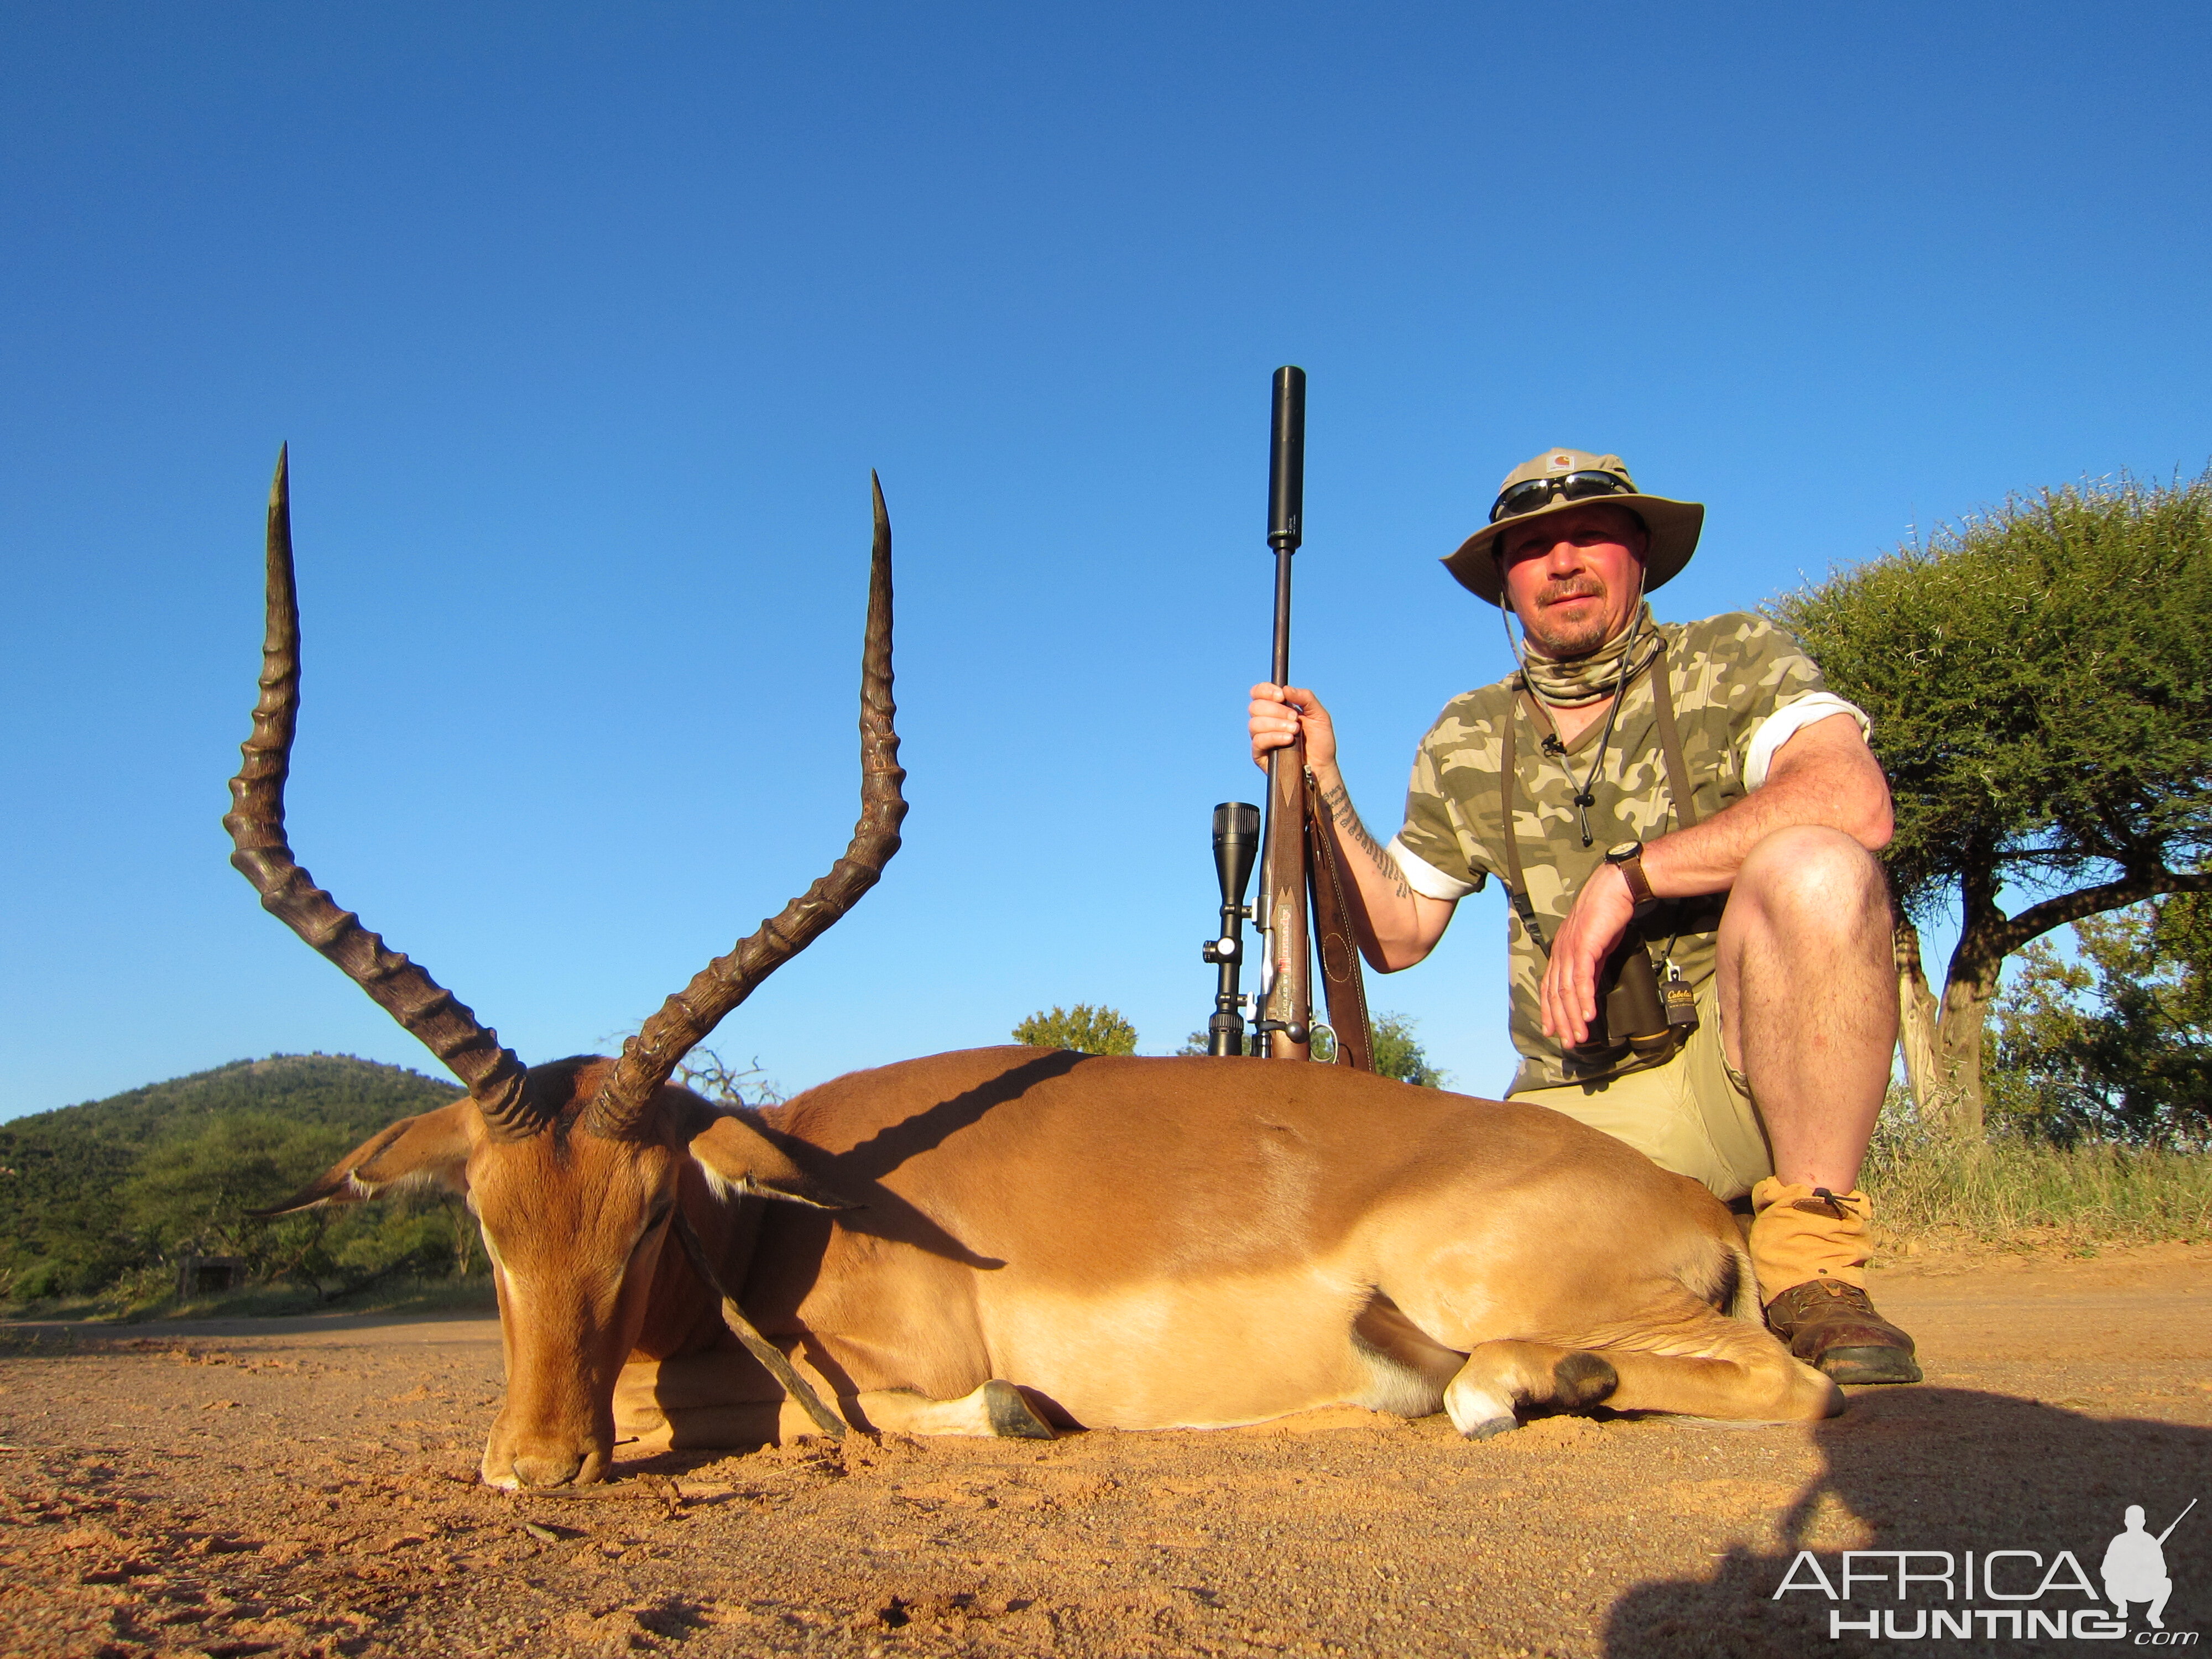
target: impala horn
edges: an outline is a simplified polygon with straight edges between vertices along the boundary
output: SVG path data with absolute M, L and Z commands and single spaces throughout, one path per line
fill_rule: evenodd
M 280 452 L 267 513 L 266 625 L 259 693 L 240 772 L 230 782 L 234 807 L 222 821 L 235 843 L 231 862 L 258 890 L 264 907 L 342 969 L 466 1085 L 495 1139 L 522 1139 L 543 1129 L 548 1119 L 527 1094 L 525 1066 L 471 1012 L 404 955 L 387 950 L 380 938 L 338 906 L 296 861 L 285 836 L 283 794 L 298 713 L 300 631 L 289 521 L 288 448 Z
M 874 527 L 869 598 L 863 653 L 860 726 L 862 775 L 860 815 L 848 850 L 823 876 L 726 955 L 714 959 L 660 1007 L 624 1045 L 621 1055 L 588 1107 L 583 1127 L 603 1138 L 621 1138 L 634 1133 L 656 1094 L 686 1054 L 764 980 L 843 915 L 877 881 L 900 844 L 898 829 L 908 808 L 899 788 L 906 775 L 898 765 L 891 666 L 892 617 L 891 539 L 880 483 L 872 471 Z

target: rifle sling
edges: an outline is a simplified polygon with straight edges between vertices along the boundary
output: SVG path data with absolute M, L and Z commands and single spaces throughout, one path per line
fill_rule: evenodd
M 1374 1070 L 1370 1030 L 1358 942 L 1351 921 L 1341 868 L 1334 842 L 1325 825 L 1326 807 L 1311 770 L 1304 772 L 1308 874 L 1314 921 L 1313 935 L 1320 962 L 1330 1026 L 1337 1039 L 1337 1061 L 1369 1073 Z
M 1514 803 L 1516 778 L 1516 737 L 1520 705 L 1527 706 L 1533 727 L 1538 722 L 1534 700 L 1525 689 L 1506 714 L 1502 741 L 1500 787 L 1508 897 L 1525 929 L 1547 958 L 1549 949 L 1526 888 L 1515 822 Z M 1675 720 L 1671 690 L 1671 670 L 1668 652 L 1662 649 L 1650 669 L 1656 724 L 1678 830 L 1693 828 L 1698 821 L 1692 790 Z

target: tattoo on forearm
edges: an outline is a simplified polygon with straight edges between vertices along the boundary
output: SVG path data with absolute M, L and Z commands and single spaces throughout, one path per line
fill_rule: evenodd
M 1400 868 L 1383 846 L 1378 844 L 1359 818 L 1350 799 L 1346 787 L 1340 782 L 1322 791 L 1322 799 L 1341 834 L 1364 854 L 1376 869 L 1392 883 L 1396 896 L 1402 901 L 1411 897 L 1411 889 Z

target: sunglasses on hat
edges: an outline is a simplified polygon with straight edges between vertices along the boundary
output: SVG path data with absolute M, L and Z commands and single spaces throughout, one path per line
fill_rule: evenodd
M 1526 481 L 1510 486 L 1498 496 L 1488 518 L 1492 524 L 1504 518 L 1525 514 L 1548 505 L 1555 497 L 1571 501 L 1609 495 L 1635 493 L 1634 486 L 1620 476 L 1603 471 L 1583 471 Z

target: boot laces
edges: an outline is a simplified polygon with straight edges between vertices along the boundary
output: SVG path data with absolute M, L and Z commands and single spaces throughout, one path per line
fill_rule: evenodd
M 1825 1188 L 1816 1187 L 1809 1196 L 1794 1200 L 1790 1207 L 1804 1212 L 1822 1215 L 1832 1219 L 1840 1220 L 1851 1218 L 1856 1200 L 1849 1194 L 1839 1195 Z

